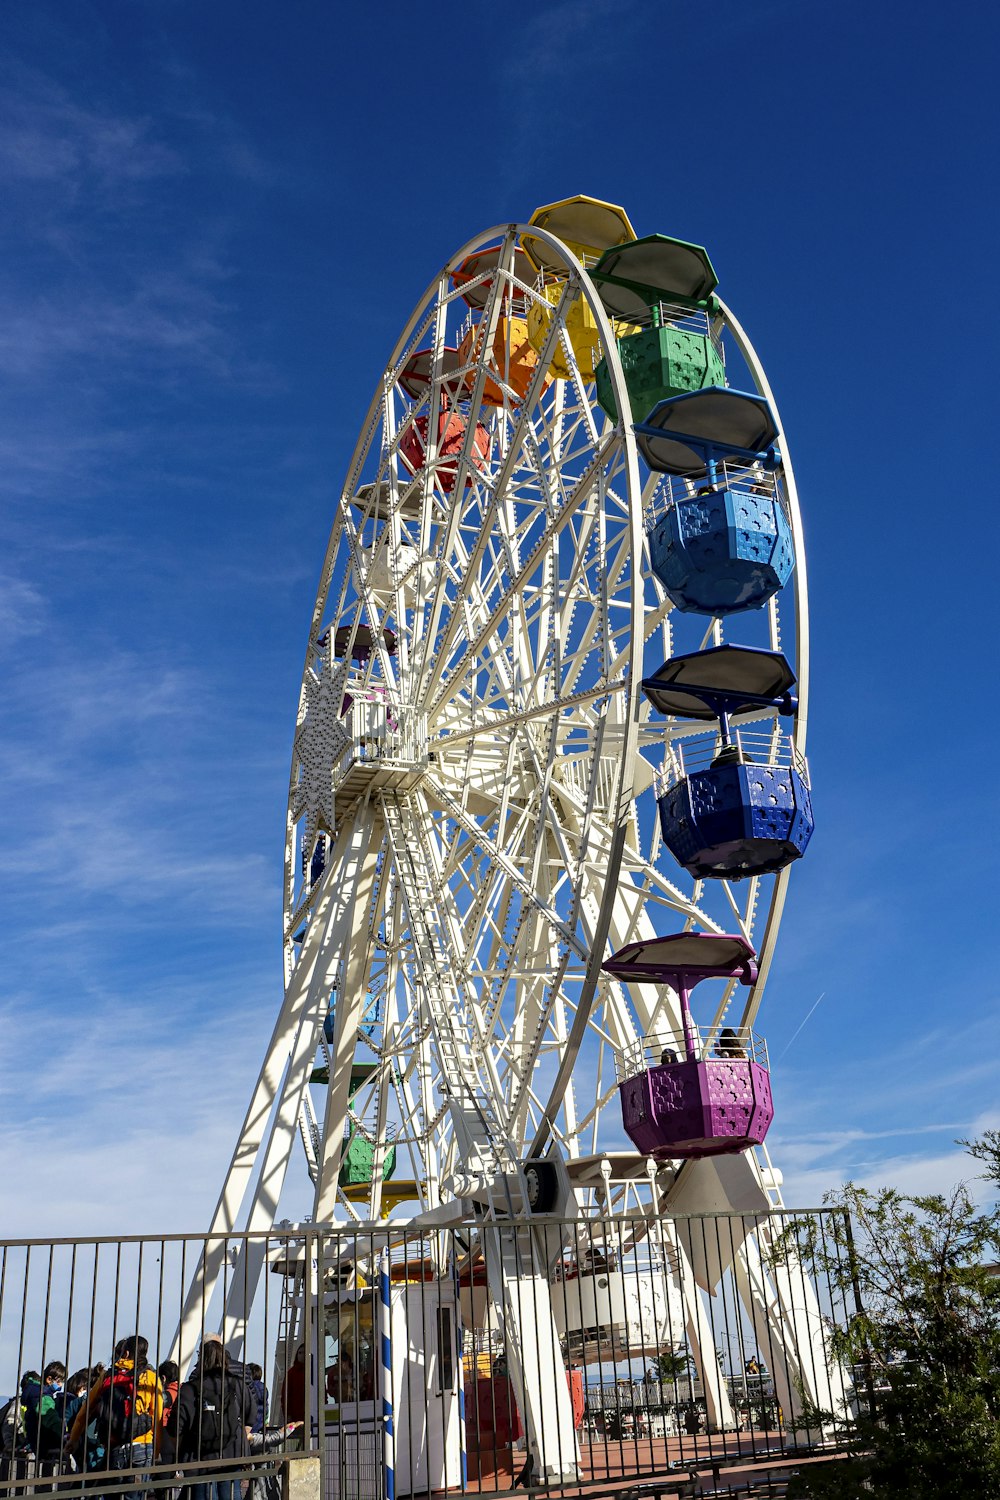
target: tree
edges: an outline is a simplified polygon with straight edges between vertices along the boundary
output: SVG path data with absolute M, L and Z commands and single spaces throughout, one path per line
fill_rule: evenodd
M 683 1376 L 687 1373 L 690 1365 L 690 1354 L 684 1347 L 680 1346 L 660 1354 L 652 1361 L 651 1370 L 654 1376 L 659 1380 L 665 1382 L 674 1380 Z
M 688 1374 L 691 1360 L 690 1352 L 683 1346 L 679 1346 L 662 1353 L 653 1359 L 647 1373 L 647 1381 L 655 1380 L 660 1390 L 660 1399 L 662 1403 L 664 1385 L 672 1388 L 674 1402 L 678 1400 L 678 1381 Z
M 831 1351 L 854 1375 L 858 1398 L 853 1416 L 807 1413 L 803 1420 L 814 1428 L 822 1421 L 833 1424 L 847 1457 L 806 1466 L 790 1485 L 787 1496 L 817 1500 L 939 1500 L 958 1495 L 964 1500 L 995 1500 L 1000 1491 L 1000 1287 L 995 1265 L 1000 1247 L 1000 1211 L 979 1209 L 963 1183 L 950 1194 L 907 1197 L 890 1188 L 872 1193 L 851 1183 L 825 1201 L 843 1210 L 832 1238 L 799 1220 L 788 1232 L 801 1252 L 844 1293 L 860 1296 L 861 1307 L 845 1325 L 830 1332 Z M 1000 1133 L 992 1132 L 975 1143 L 962 1142 L 987 1169 L 987 1178 L 1000 1185 Z

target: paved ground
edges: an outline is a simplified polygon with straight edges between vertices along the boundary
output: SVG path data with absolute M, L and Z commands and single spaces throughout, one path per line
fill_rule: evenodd
M 665 1495 L 684 1484 L 688 1493 L 710 1493 L 719 1486 L 745 1486 L 772 1477 L 779 1482 L 791 1466 L 797 1466 L 804 1460 L 789 1455 L 787 1434 L 776 1430 L 677 1437 L 582 1444 L 581 1484 L 554 1492 L 567 1498 L 595 1494 L 624 1494 L 633 1489 L 652 1496 L 660 1482 Z M 511 1490 L 524 1459 L 521 1454 L 505 1450 L 469 1454 L 469 1491 L 473 1493 L 500 1493 Z

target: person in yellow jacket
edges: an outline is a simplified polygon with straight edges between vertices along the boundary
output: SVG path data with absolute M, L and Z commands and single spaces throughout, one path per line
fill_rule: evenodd
M 162 1432 L 163 1392 L 157 1373 L 148 1362 L 148 1341 L 139 1334 L 117 1342 L 115 1347 L 113 1369 L 94 1382 L 75 1419 L 68 1442 L 69 1450 L 79 1456 L 86 1470 L 149 1468 L 157 1460 Z M 140 1488 L 132 1492 L 137 1497 L 146 1493 Z

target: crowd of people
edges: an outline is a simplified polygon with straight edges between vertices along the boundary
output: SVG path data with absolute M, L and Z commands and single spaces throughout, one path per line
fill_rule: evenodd
M 13 1479 L 31 1479 L 33 1490 L 66 1487 L 65 1475 L 79 1475 L 82 1487 L 95 1492 L 118 1471 L 147 1470 L 158 1464 L 176 1470 L 176 1483 L 157 1490 L 167 1500 L 242 1500 L 231 1470 L 193 1469 L 189 1466 L 211 1460 L 252 1458 L 291 1445 L 302 1422 L 286 1412 L 286 1426 L 268 1427 L 268 1395 L 261 1366 L 233 1361 L 218 1334 L 205 1334 L 195 1366 L 182 1382 L 178 1365 L 166 1360 L 155 1370 L 148 1360 L 149 1342 L 138 1333 L 116 1343 L 110 1365 L 99 1364 L 67 1376 L 66 1364 L 56 1360 L 23 1375 L 18 1389 L 0 1408 L 0 1479 L 8 1496 L 24 1492 L 8 1483 Z M 274 1472 L 263 1469 L 251 1481 L 260 1493 L 245 1500 L 270 1500 L 279 1487 Z M 126 1493 L 141 1500 L 152 1493 L 136 1476 Z

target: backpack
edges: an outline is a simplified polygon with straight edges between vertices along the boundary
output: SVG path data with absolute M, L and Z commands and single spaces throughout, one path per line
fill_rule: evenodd
M 225 1449 L 233 1442 L 240 1425 L 239 1414 L 235 1412 L 235 1399 L 231 1380 L 224 1380 L 217 1389 L 202 1389 L 199 1395 L 198 1410 L 199 1458 L 221 1457 Z
M 0 1409 L 0 1449 L 6 1455 L 11 1455 L 24 1448 L 26 1439 L 20 1395 L 15 1393 Z
M 107 1468 L 109 1454 L 113 1449 L 125 1447 L 150 1433 L 153 1425 L 150 1413 L 136 1411 L 136 1399 L 134 1371 L 122 1369 L 106 1376 L 96 1403 L 93 1416 L 87 1430 L 87 1469 Z

